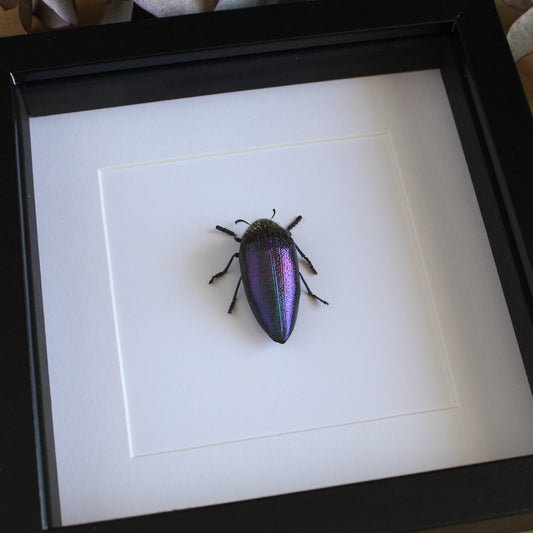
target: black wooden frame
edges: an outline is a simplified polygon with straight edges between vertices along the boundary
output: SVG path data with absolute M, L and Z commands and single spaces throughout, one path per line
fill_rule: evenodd
M 308 2 L 63 31 L 0 40 L 0 163 L 1 173 L 0 244 L 2 252 L 0 286 L 0 409 L 3 431 L 0 441 L 0 528 L 7 532 L 33 533 L 51 529 L 58 516 L 56 487 L 32 187 L 28 117 L 294 83 L 440 67 L 463 146 L 530 383 L 533 387 L 533 203 L 533 122 L 492 0 L 377 1 L 365 4 L 348 0 L 318 0 Z M 406 531 L 533 512 L 533 456 L 223 505 L 69 527 L 72 532 L 213 531 L 228 528 L 237 531 Z

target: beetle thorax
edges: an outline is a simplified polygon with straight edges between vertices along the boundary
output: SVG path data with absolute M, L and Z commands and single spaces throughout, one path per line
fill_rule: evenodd
M 287 234 L 286 230 L 278 224 L 274 222 L 270 219 L 258 219 L 249 225 L 243 236 L 247 238 L 252 237 L 259 235 L 266 235 L 276 233 Z

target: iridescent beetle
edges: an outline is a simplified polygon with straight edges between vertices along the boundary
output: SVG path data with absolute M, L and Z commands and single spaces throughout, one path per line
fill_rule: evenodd
M 244 222 L 249 226 L 241 238 L 232 231 L 217 225 L 216 229 L 233 237 L 240 245 L 239 252 L 233 254 L 225 268 L 210 279 L 210 284 L 227 272 L 233 260 L 239 258 L 241 274 L 228 311 L 231 313 L 236 301 L 239 288 L 242 280 L 249 305 L 257 321 L 269 336 L 278 343 L 286 343 L 294 328 L 298 312 L 300 293 L 300 277 L 303 282 L 309 295 L 324 304 L 329 305 L 326 301 L 320 298 L 312 292 L 299 270 L 297 251 L 314 274 L 318 273 L 311 262 L 295 243 L 289 231 L 296 226 L 303 217 L 299 216 L 285 229 L 272 220 L 275 214 L 275 208 L 271 219 L 259 219 L 251 224 L 240 218 L 235 223 Z

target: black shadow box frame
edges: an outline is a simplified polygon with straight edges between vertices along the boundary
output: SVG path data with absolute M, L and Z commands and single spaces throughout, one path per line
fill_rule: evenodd
M 42 315 L 29 140 L 29 117 L 240 90 L 437 67 L 441 69 L 530 383 L 533 387 L 532 271 L 533 253 L 533 181 L 533 123 L 492 0 L 379 1 L 364 5 L 348 1 L 316 1 L 129 23 L 2 39 L 0 43 L 0 100 L 1 221 L 0 396 L 3 431 L 0 445 L 1 507 L 0 519 L 2 531 L 26 533 L 58 529 L 58 505 Z M 533 456 L 229 504 L 70 527 L 72 532 L 215 531 L 228 528 L 237 531 L 405 531 L 523 515 L 533 512 Z

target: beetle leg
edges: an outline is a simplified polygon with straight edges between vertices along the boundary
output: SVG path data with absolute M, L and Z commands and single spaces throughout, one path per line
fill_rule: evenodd
M 319 301 L 326 305 L 328 305 L 330 304 L 326 301 L 320 298 L 311 291 L 307 283 L 301 273 L 300 272 L 300 276 L 307 290 L 309 295 Z
M 301 221 L 302 217 L 303 216 L 299 215 L 293 220 L 286 229 L 288 231 L 289 231 L 293 228 Z
M 242 278 L 243 277 L 240 277 L 235 290 L 232 300 L 229 307 L 228 312 L 230 315 L 232 312 L 232 310 L 236 302 L 238 289 L 239 289 Z
M 212 276 L 212 277 L 209 282 L 209 284 L 212 284 L 216 278 L 218 278 L 225 274 L 228 270 L 234 258 L 239 257 L 239 253 L 237 251 L 230 259 L 230 260 L 224 269 L 220 272 Z
M 317 274 L 317 272 L 310 260 L 295 243 L 295 247 L 310 269 L 314 274 Z
M 226 228 L 225 228 L 218 225 L 217 224 L 216 229 L 233 237 L 235 241 L 240 243 L 241 242 L 241 238 L 240 238 L 232 231 Z

